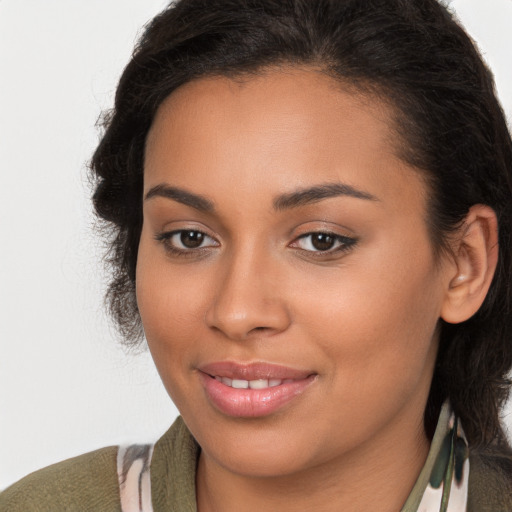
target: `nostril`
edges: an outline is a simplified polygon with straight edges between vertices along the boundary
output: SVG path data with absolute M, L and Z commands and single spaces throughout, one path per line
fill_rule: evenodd
M 283 331 L 288 327 L 290 320 L 286 307 L 280 300 L 271 301 L 261 299 L 261 297 L 252 295 L 240 298 L 230 294 L 224 289 L 226 293 L 217 296 L 205 313 L 204 320 L 209 329 L 223 334 L 233 340 L 245 340 L 251 337 L 265 337 Z

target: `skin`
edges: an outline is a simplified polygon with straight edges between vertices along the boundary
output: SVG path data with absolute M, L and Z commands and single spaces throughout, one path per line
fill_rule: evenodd
M 452 259 L 435 260 L 425 220 L 427 190 L 420 174 L 397 157 L 389 108 L 378 100 L 353 93 L 313 69 L 272 70 L 243 82 L 225 78 L 203 78 L 180 87 L 161 105 L 147 139 L 144 178 L 144 195 L 159 185 L 171 185 L 207 199 L 215 208 L 210 213 L 157 193 L 144 200 L 144 219 L 137 265 L 137 298 L 149 347 L 165 386 L 202 449 L 196 482 L 199 511 L 313 510 L 396 511 L 403 505 L 428 454 L 429 442 L 423 430 L 423 418 L 437 350 L 437 327 L 458 269 Z M 317 376 L 306 391 L 272 414 L 258 418 L 234 418 L 219 411 L 207 398 L 197 368 L 212 361 L 269 362 L 311 372 Z M 348 184 L 374 199 L 339 195 L 288 208 L 274 209 L 274 198 L 310 187 L 335 183 Z M 327 232 L 356 241 L 346 250 L 315 252 L 307 233 Z M 184 249 L 178 255 L 179 236 L 162 240 L 161 233 L 195 229 L 208 235 L 200 249 Z

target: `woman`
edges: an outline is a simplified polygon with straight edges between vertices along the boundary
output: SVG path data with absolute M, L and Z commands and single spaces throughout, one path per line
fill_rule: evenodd
M 144 333 L 162 380 L 182 416 L 154 447 L 107 448 L 51 467 L 16 483 L 0 497 L 5 510 L 303 510 L 512 510 L 512 458 L 498 415 L 510 389 L 507 375 L 512 365 L 511 308 L 512 144 L 490 75 L 466 34 L 435 0 L 280 1 L 274 0 L 182 0 L 159 15 L 148 27 L 119 83 L 114 111 L 105 120 L 106 131 L 92 161 L 97 214 L 112 226 L 110 308 L 128 343 L 138 343 Z

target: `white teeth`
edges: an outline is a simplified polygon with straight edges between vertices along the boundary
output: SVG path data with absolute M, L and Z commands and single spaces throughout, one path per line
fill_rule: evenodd
M 267 379 L 258 379 L 260 380 L 255 380 L 249 381 L 249 387 L 252 389 L 264 389 L 269 387 L 269 383 Z
M 232 387 L 238 389 L 247 389 L 249 386 L 249 381 L 245 380 L 237 379 L 233 379 L 232 382 Z
M 288 379 L 284 380 L 280 379 L 261 379 L 253 380 L 249 381 L 241 379 L 232 379 L 224 377 L 215 376 L 214 378 L 219 382 L 221 382 L 225 385 L 237 389 L 265 389 L 269 387 L 273 387 L 293 382 L 293 379 Z

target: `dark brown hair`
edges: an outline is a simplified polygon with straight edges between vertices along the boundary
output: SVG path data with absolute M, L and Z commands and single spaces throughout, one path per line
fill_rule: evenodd
M 429 224 L 434 249 L 444 251 L 449 234 L 458 227 L 473 204 L 481 203 L 493 207 L 499 220 L 499 264 L 489 293 L 478 314 L 457 326 L 442 323 L 439 354 L 425 416 L 426 433 L 432 435 L 440 405 L 448 397 L 461 419 L 471 446 L 508 450 L 499 417 L 511 386 L 507 376 L 512 364 L 512 187 L 512 143 L 503 113 L 495 95 L 493 78 L 468 36 L 445 7 L 434 0 L 181 0 L 169 6 L 147 26 L 119 82 L 114 108 L 104 119 L 105 133 L 92 159 L 91 168 L 95 183 L 94 204 L 98 215 L 110 228 L 109 262 L 113 273 L 107 299 L 111 312 L 127 344 L 139 344 L 143 334 L 135 296 L 135 278 L 138 246 L 142 222 L 143 157 L 146 136 L 158 107 L 177 87 L 199 77 L 210 75 L 237 76 L 260 72 L 266 67 L 286 65 L 314 66 L 354 88 L 379 94 L 394 107 L 402 158 L 423 172 L 430 186 Z

